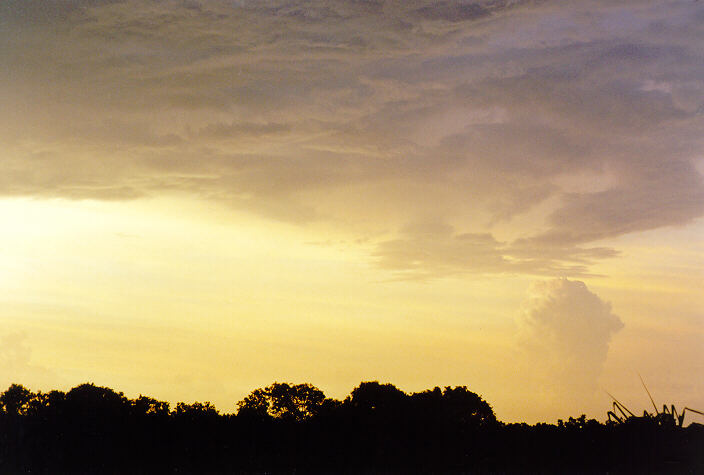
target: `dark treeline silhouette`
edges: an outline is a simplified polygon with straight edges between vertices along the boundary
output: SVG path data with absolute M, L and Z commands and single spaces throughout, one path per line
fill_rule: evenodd
M 672 473 L 704 473 L 704 426 L 695 423 L 684 429 L 661 419 L 633 418 L 621 423 L 600 423 L 582 416 L 553 424 L 506 424 L 497 420 L 490 404 L 465 387 L 448 387 L 407 394 L 390 384 L 363 382 L 343 401 L 326 398 L 322 391 L 309 384 L 277 383 L 255 390 L 239 402 L 236 414 L 221 414 L 209 403 L 178 404 L 172 409 L 168 403 L 143 396 L 132 400 L 109 388 L 84 383 L 68 391 L 33 392 L 15 383 L 0 395 L 0 473 L 310 473 L 469 472 L 616 473 L 649 472 Z

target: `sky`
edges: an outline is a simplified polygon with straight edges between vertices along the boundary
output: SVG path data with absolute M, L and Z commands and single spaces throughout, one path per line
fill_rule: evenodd
M 704 45 L 704 3 L 693 0 L 615 1 L 484 0 L 476 1 L 374 0 L 4 0 L 0 12 L 0 388 L 17 381 L 33 390 L 67 389 L 88 380 L 136 396 L 140 393 L 175 403 L 209 400 L 225 413 L 253 389 L 278 381 L 313 383 L 331 397 L 343 398 L 362 381 L 390 382 L 407 392 L 461 384 L 485 398 L 503 421 L 551 422 L 584 413 L 604 421 L 611 393 L 635 412 L 652 407 L 638 377 L 642 376 L 657 403 L 704 409 Z

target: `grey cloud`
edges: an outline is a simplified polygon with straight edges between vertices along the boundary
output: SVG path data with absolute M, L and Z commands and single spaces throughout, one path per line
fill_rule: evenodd
M 380 233 L 431 214 L 463 231 L 439 231 L 433 238 L 409 227 L 376 248 L 377 264 L 403 273 L 442 275 L 470 272 L 515 272 L 584 275 L 592 262 L 615 255 L 615 250 L 589 243 L 626 233 L 686 223 L 704 214 L 702 181 L 693 164 L 701 155 L 704 59 L 700 42 L 702 5 L 692 3 L 532 2 L 486 1 L 467 2 L 299 1 L 256 2 L 46 2 L 43 13 L 35 2 L 4 2 L 0 35 L 0 89 L 5 100 L 0 129 L 4 148 L 0 194 L 124 199 L 180 191 L 226 202 L 236 208 L 304 224 L 316 219 L 355 235 L 361 225 Z M 493 228 L 544 206 L 545 225 L 530 236 L 513 236 L 499 243 Z M 567 183 L 584 175 L 606 177 L 604 182 L 573 190 Z
M 462 134 L 446 137 L 441 145 L 441 150 L 462 151 L 470 162 L 475 166 L 489 167 L 498 172 L 532 177 L 549 176 L 569 171 L 599 167 L 599 161 L 588 159 L 593 157 L 593 144 L 573 132 L 551 126 L 518 122 L 518 123 L 507 122 L 494 124 L 478 124 L 470 126 Z
M 241 2 L 240 6 L 245 9 L 277 16 L 292 17 L 308 22 L 355 17 L 362 14 L 369 15 L 376 15 L 383 14 L 408 21 L 416 19 L 441 20 L 452 22 L 468 21 L 478 19 L 507 8 L 514 7 L 527 2 L 519 0 L 450 1 L 424 0 L 414 0 L 402 2 L 375 0 L 334 0 L 325 2 L 305 1 L 285 1 L 268 2 L 264 5 L 250 2 Z
M 126 147 L 167 147 L 178 146 L 184 144 L 184 139 L 181 135 L 174 133 L 169 133 L 161 134 L 153 130 L 152 124 L 144 123 L 110 120 L 106 120 L 101 124 L 93 124 L 83 127 L 69 128 L 66 132 L 75 137 L 80 135 L 85 142 L 94 141 L 101 145 L 110 144 L 116 144 Z
M 453 22 L 457 22 L 477 19 L 490 15 L 490 11 L 479 3 L 452 2 L 444 1 L 442 2 L 436 2 L 420 8 L 415 11 L 420 17 L 431 20 L 441 20 Z
M 48 24 L 68 21 L 72 15 L 84 13 L 87 8 L 116 3 L 122 3 L 127 0 L 5 0 L 0 5 L 0 24 L 5 23 L 16 22 L 28 24 Z
M 256 138 L 267 135 L 281 134 L 290 131 L 292 127 L 288 124 L 274 123 L 232 122 L 228 124 L 222 123 L 215 123 L 209 124 L 199 130 L 199 134 L 209 137 L 224 138 L 235 138 L 244 136 Z
M 501 104 L 526 117 L 535 117 L 536 112 L 541 112 L 561 127 L 584 131 L 586 126 L 588 131 L 609 135 L 641 133 L 647 132 L 669 121 L 687 119 L 693 115 L 674 106 L 671 96 L 655 91 L 642 90 L 642 78 L 652 76 L 642 64 L 627 68 L 622 64 L 616 68 L 608 63 L 599 65 L 589 64 L 590 56 L 598 57 L 603 53 L 608 53 L 608 49 L 586 46 L 585 49 L 593 49 L 593 53 L 579 60 L 573 56 L 567 64 L 544 66 L 530 70 L 520 75 L 495 80 L 489 79 L 472 85 L 460 93 L 476 99 L 478 103 Z M 659 52 L 660 67 L 665 68 L 670 61 L 668 52 Z M 619 78 L 619 70 L 628 69 L 630 78 Z
M 534 239 L 550 242 L 588 242 L 626 233 L 651 229 L 669 225 L 683 225 L 704 214 L 704 179 L 690 163 L 674 161 L 660 167 L 653 167 L 646 176 L 638 176 L 630 185 L 595 193 L 568 195 L 564 206 L 557 210 L 550 216 L 552 230 Z
M 543 202 L 556 193 L 556 186 L 549 184 L 540 184 L 538 185 L 521 187 L 521 186 L 513 187 L 502 193 L 495 193 L 487 207 L 492 217 L 491 223 L 495 223 L 503 221 L 507 221 L 516 216 L 528 211 L 537 205 Z

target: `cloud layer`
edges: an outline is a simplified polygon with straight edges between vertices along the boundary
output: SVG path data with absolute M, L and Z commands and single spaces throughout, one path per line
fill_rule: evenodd
M 701 173 L 704 121 L 704 5 L 691 1 L 586 2 L 528 1 L 429 2 L 280 0 L 275 2 L 170 0 L 147 2 L 86 0 L 78 2 L 6 1 L 0 7 L 0 90 L 4 106 L 0 118 L 1 195 L 121 200 L 178 192 L 206 198 L 275 219 L 324 227 L 375 243 L 371 252 L 379 265 L 413 278 L 469 272 L 523 272 L 547 275 L 585 275 L 592 262 L 618 253 L 598 242 L 623 234 L 684 224 L 704 215 L 704 184 Z

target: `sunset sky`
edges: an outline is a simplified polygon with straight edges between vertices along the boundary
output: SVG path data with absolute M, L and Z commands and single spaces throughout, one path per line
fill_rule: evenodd
M 16 381 L 34 390 L 66 389 L 86 381 L 170 401 L 211 401 L 224 413 L 253 389 L 276 381 L 311 382 L 331 397 L 343 398 L 361 381 L 391 382 L 407 393 L 445 385 L 465 385 L 488 401 L 502 421 L 552 421 L 583 413 L 604 421 L 612 394 L 634 411 L 652 408 L 637 374 L 642 375 L 656 402 L 704 409 L 704 1 L 498 0 L 466 1 L 384 0 L 2 0 L 0 12 L 0 391 Z

